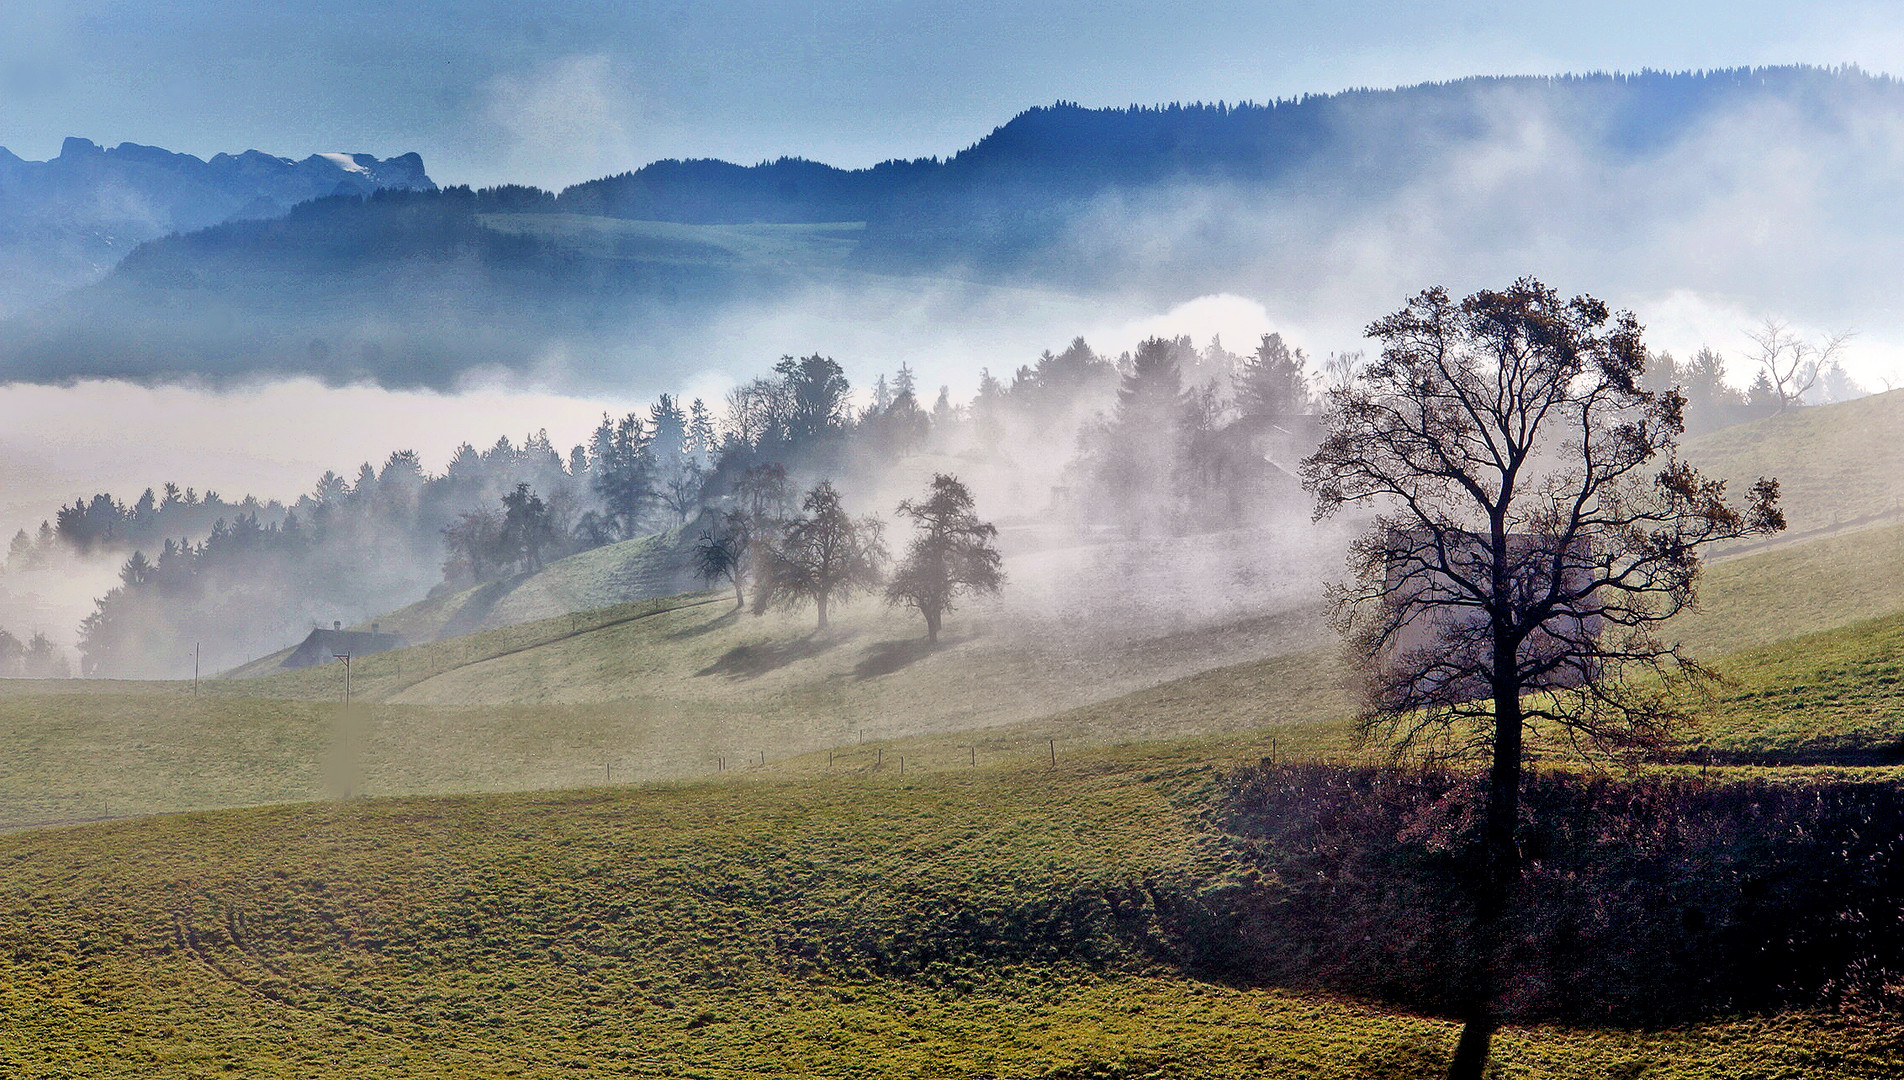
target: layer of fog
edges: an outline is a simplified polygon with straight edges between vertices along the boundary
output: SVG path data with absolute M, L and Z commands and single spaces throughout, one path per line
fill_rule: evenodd
M 0 526 L 31 529 L 60 503 L 106 490 L 125 500 L 167 481 L 291 501 L 322 474 L 412 448 L 437 469 L 456 445 L 546 429 L 560 449 L 582 441 L 604 411 L 620 414 L 666 390 L 716 406 L 728 385 L 762 373 L 781 355 L 818 352 L 838 358 L 858 388 L 906 363 L 918 373 L 925 406 L 941 383 L 965 401 L 985 368 L 1000 378 L 1079 334 L 1111 356 L 1151 334 L 1186 334 L 1246 352 L 1258 334 L 1276 329 L 1314 356 L 1361 347 L 1360 329 L 1432 282 L 1459 293 L 1533 273 L 1565 292 L 1587 291 L 1640 314 L 1651 344 L 1683 356 L 1708 343 L 1729 356 L 1736 381 L 1748 379 L 1745 334 L 1766 316 L 1788 319 L 1806 335 L 1858 331 L 1843 361 L 1857 379 L 1879 389 L 1904 370 L 1904 265 L 1896 258 L 1904 216 L 1904 132 L 1891 117 L 1849 110 L 1838 127 L 1813 126 L 1781 105 L 1723 114 L 1657 152 L 1612 164 L 1588 151 L 1577 117 L 1557 115 L 1502 87 L 1483 135 L 1424 161 L 1409 182 L 1372 200 L 1338 177 L 1310 176 L 1269 197 L 1201 186 L 1102 200 L 1069 236 L 1068 258 L 1104 261 L 1129 287 L 1093 296 L 1043 287 L 845 276 L 774 301 L 733 307 L 680 334 L 654 334 L 603 352 L 554 343 L 510 370 L 469 371 L 457 393 L 432 394 L 291 380 L 220 389 L 89 381 L 66 387 L 0 386 L 0 453 L 9 477 L 0 501 Z M 1049 611 L 1054 597 L 1101 585 L 1111 599 L 1081 604 L 1093 619 L 1160 625 L 1173 619 L 1230 617 L 1249 604 L 1300 608 L 1330 563 L 1313 545 L 1293 545 L 1301 572 L 1244 588 L 1194 564 L 1167 580 L 1141 584 L 1131 575 L 1181 555 L 1125 546 L 1079 562 L 1047 557 L 1066 574 L 1046 579 L 1037 555 L 1016 556 L 1018 596 Z M 9 579 L 0 624 L 16 631 L 43 629 L 65 642 L 113 570 L 105 561 L 29 582 Z M 1017 454 L 1043 468 L 1013 480 L 971 465 L 977 495 L 1003 516 L 1033 517 L 1075 451 L 1075 429 L 1059 429 Z M 855 499 L 888 515 L 896 493 L 882 490 Z M 1305 517 L 1295 505 L 1266 526 L 1265 539 Z M 1858 176 L 1855 201 L 1845 201 L 1845 176 Z
M 1858 335 L 1845 363 L 1855 377 L 1878 388 L 1904 371 L 1904 163 L 1904 116 L 1851 99 L 1809 115 L 1793 104 L 1765 101 L 1720 112 L 1660 148 L 1623 156 L 1605 152 L 1602 117 L 1548 108 L 1537 91 L 1509 84 L 1476 91 L 1486 103 L 1483 131 L 1422 156 L 1405 182 L 1373 199 L 1360 175 L 1304 175 L 1270 195 L 1202 185 L 1102 198 L 1070 232 L 1070 258 L 1113 263 L 1133 285 L 1209 278 L 1203 267 L 1219 267 L 1220 288 L 1261 300 L 1277 322 L 1309 330 L 1299 338 L 1313 350 L 1349 347 L 1358 330 L 1428 284 L 1445 284 L 1456 296 L 1532 274 L 1566 293 L 1586 292 L 1639 313 L 1653 345 L 1687 353 L 1705 343 L 1738 358 L 1746 331 L 1771 316 L 1815 334 L 1852 329 Z M 1366 162 L 1376 176 L 1388 166 Z
M 300 379 L 228 390 L 94 381 L 68 387 L 0 386 L 0 402 L 21 419 L 0 435 L 16 481 L 8 486 L 7 529 L 31 532 L 60 506 L 105 491 L 128 503 L 169 479 L 236 501 L 245 495 L 292 504 L 327 469 L 349 478 L 361 461 L 379 465 L 393 450 L 415 449 L 427 471 L 439 472 L 457 445 L 546 430 L 558 453 L 585 442 L 602 415 L 642 408 L 646 402 L 585 398 L 496 384 L 451 395 L 390 391 L 368 386 L 333 388 Z M 1235 617 L 1292 588 L 1287 564 L 1266 592 L 1244 558 L 1243 579 L 1213 571 L 1212 556 L 1189 545 L 1167 560 L 1149 546 L 1088 541 L 1066 523 L 1051 523 L 1052 496 L 1076 458 L 1078 429 L 1112 404 L 1108 385 L 1064 414 L 1016 421 L 996 453 L 982 453 L 948 434 L 911 468 L 861 460 L 837 477 L 855 509 L 891 518 L 899 499 L 919 496 L 930 467 L 957 471 L 971 482 L 986 515 L 1011 523 L 1010 566 L 1014 582 L 1006 608 L 1037 621 L 1056 614 L 1079 641 L 1078 624 L 1095 623 L 1140 634 Z M 66 553 L 36 569 L 10 566 L 0 598 L 0 627 L 47 634 L 68 647 L 96 598 L 113 586 L 126 550 L 86 556 Z M 1242 349 L 1272 326 L 1260 304 L 1218 295 L 1134 319 L 1105 313 L 1088 329 L 1107 352 L 1155 335 L 1228 340 Z M 320 611 L 290 602 L 274 613 L 287 635 L 333 619 L 359 624 L 420 595 L 439 580 L 440 553 L 413 563 L 396 545 L 365 541 L 363 572 L 388 582 L 387 607 Z M 1028 340 L 1003 344 L 991 336 L 958 343 L 969 376 L 988 366 L 1008 382 L 1015 367 L 1037 361 L 1036 341 L 1061 347 L 1070 335 L 1041 326 L 1016 331 Z M 888 350 L 856 323 L 857 343 L 876 359 L 844 353 L 863 408 L 875 378 L 898 370 L 876 357 L 926 351 L 950 337 Z M 708 401 L 718 414 L 733 376 L 710 368 L 679 386 L 654 388 Z M 267 637 L 208 643 L 221 667 L 292 643 Z M 826 338 L 823 328 L 757 328 L 760 334 Z M 180 657 L 167 657 L 149 670 L 178 672 Z M 930 408 L 937 390 L 922 383 L 922 404 Z M 769 352 L 747 375 L 763 374 L 773 358 Z M 1311 587 L 1288 605 L 1314 601 Z M 1300 518 L 1307 507 L 1283 508 Z
M 1354 347 L 1361 328 L 1423 286 L 1440 282 L 1459 294 L 1533 273 L 1565 292 L 1589 292 L 1650 317 L 1676 352 L 1714 345 L 1771 315 L 1814 332 L 1859 331 L 1847 367 L 1872 386 L 1895 377 L 1903 357 L 1904 123 L 1892 95 L 1852 77 L 1780 96 L 1743 93 L 1684 127 L 1648 117 L 1650 145 L 1628 146 L 1614 125 L 1629 122 L 1594 92 L 1565 95 L 1518 83 L 1464 85 L 1447 115 L 1437 94 L 1402 95 L 1359 113 L 1352 102 L 1305 167 L 1263 189 L 1204 183 L 1112 193 L 1087 206 L 1052 245 L 1030 228 L 1026 266 L 928 270 L 923 277 L 888 277 L 819 264 L 782 267 L 805 285 L 681 287 L 682 298 L 602 297 L 498 296 L 495 324 L 449 300 L 433 320 L 427 301 L 334 327 L 306 309 L 242 314 L 271 346 L 204 359 L 208 377 L 241 378 L 249 371 L 366 372 L 390 385 L 452 386 L 497 377 L 573 395 L 645 398 L 711 369 L 742 379 L 786 352 L 836 355 L 855 375 L 908 362 L 927 383 L 970 393 L 980 366 L 1002 367 L 1081 333 L 1096 342 L 1138 312 L 1164 311 L 1202 296 L 1229 294 L 1263 306 L 1267 321 L 1318 354 Z M 509 84 L 507 116 L 525 128 L 556 130 L 570 118 L 613 144 L 623 140 L 591 90 L 565 105 L 552 88 L 601 84 L 605 60 L 566 60 L 543 87 Z M 104 372 L 170 371 L 185 361 L 162 350 L 136 360 L 74 359 Z M 490 288 L 478 266 L 465 279 L 437 265 L 445 298 Z M 208 327 L 232 316 L 217 293 L 202 295 Z M 187 313 L 168 309 L 154 341 L 190 323 Z M 317 337 L 327 341 L 322 360 L 304 353 Z
M 1206 295 L 1161 311 L 1061 302 L 1045 295 L 976 324 L 947 317 L 944 295 L 922 294 L 889 305 L 883 320 L 836 294 L 808 308 L 735 319 L 717 332 L 741 343 L 674 385 L 652 372 L 622 396 L 563 394 L 496 373 L 453 394 L 388 390 L 366 385 L 336 388 L 301 379 L 227 389 L 90 381 L 66 387 L 0 385 L 0 410 L 14 420 L 0 433 L 0 456 L 10 472 L 0 507 L 4 535 L 33 530 L 59 506 L 104 490 L 126 501 L 169 480 L 225 495 L 292 502 L 328 469 L 349 477 L 361 462 L 380 463 L 392 450 L 415 449 L 427 470 L 439 471 L 456 447 L 545 430 L 558 450 L 582 443 L 605 412 L 620 415 L 667 391 L 705 400 L 718 412 L 728 387 L 765 371 L 779 353 L 820 351 L 841 359 L 864 406 L 871 381 L 905 363 L 920 371 L 922 405 L 930 406 L 938 385 L 950 385 L 955 402 L 968 400 L 982 368 L 1009 382 L 1012 371 L 1080 332 L 1107 356 L 1129 349 L 1144 337 L 1188 335 L 1201 345 L 1217 338 L 1239 352 L 1273 329 L 1314 354 L 1365 345 L 1351 328 L 1281 318 L 1258 300 L 1227 294 Z M 1306 519 L 1306 506 L 1292 505 L 1248 542 L 1265 546 L 1263 561 L 1226 555 L 1228 571 L 1191 546 L 1110 545 L 1086 554 L 1076 538 L 1039 536 L 1027 550 L 1011 551 L 1013 610 L 1027 630 L 1055 612 L 1070 612 L 1070 622 L 1145 633 L 1316 603 L 1320 581 L 1340 571 L 1339 542 L 1290 525 Z M 1015 433 L 998 463 L 980 464 L 969 453 L 939 459 L 971 481 L 985 511 L 995 517 L 1035 523 L 1044 515 L 1076 454 L 1077 417 L 1049 429 Z M 11 572 L 0 585 L 0 626 L 22 635 L 42 632 L 69 648 L 93 601 L 114 584 L 124 553 L 65 559 L 38 572 Z M 1740 382 L 1752 309 L 1680 289 L 1638 309 L 1653 344 L 1685 355 L 1708 342 L 1730 353 Z M 1895 343 L 1864 330 L 1846 359 L 1870 381 L 1885 379 Z M 850 492 L 856 510 L 891 516 L 892 505 L 915 492 L 890 485 Z M 380 611 L 302 612 L 294 622 L 367 621 Z M 437 567 L 428 563 L 401 569 L 414 596 L 434 583 Z M 262 654 L 289 642 L 271 640 L 239 655 Z M 553 354 L 543 359 L 551 374 L 564 362 Z M 1368 318 L 1387 310 L 1370 295 Z

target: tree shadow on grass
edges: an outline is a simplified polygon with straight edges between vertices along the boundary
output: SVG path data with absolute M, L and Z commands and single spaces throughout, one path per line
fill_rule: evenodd
M 881 642 L 867 647 L 853 672 L 855 679 L 861 681 L 894 673 L 944 647 L 956 644 L 959 639 L 942 638 L 938 645 L 931 644 L 923 637 L 893 641 Z
M 519 584 L 526 579 L 525 575 L 490 582 L 473 591 L 446 621 L 437 636 L 437 640 L 446 640 L 472 633 L 480 629 L 492 609 Z
M 1452 1052 L 1452 1046 L 1443 1046 L 1437 1040 L 1415 1036 L 1405 1038 L 1398 1044 L 1374 1046 L 1362 1052 L 1358 1074 L 1374 1080 L 1411 1080 L 1418 1077 L 1441 1075 L 1447 1069 L 1447 1059 Z M 1490 1068 L 1487 1075 L 1496 1076 L 1495 1070 Z
M 703 623 L 678 630 L 665 636 L 670 640 L 679 640 L 693 638 L 715 630 L 735 625 L 739 620 L 740 612 L 738 608 L 729 608 L 720 615 Z
M 833 647 L 837 642 L 821 638 L 815 633 L 799 639 L 783 643 L 769 643 L 735 646 L 708 666 L 696 672 L 697 676 L 720 675 L 738 679 L 753 678 L 804 659 L 819 655 Z

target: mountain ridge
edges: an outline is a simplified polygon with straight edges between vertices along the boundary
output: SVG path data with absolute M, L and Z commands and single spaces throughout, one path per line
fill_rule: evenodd
M 778 305 L 794 309 L 814 290 L 860 297 L 869 322 L 893 310 L 867 290 L 1035 289 L 1162 308 L 1217 291 L 1276 301 L 1291 322 L 1354 324 L 1435 280 L 1460 288 L 1535 272 L 1566 289 L 1703 292 L 1829 324 L 1843 311 L 1887 310 L 1904 274 L 1865 271 L 1904 231 L 1904 82 L 1852 68 L 1783 67 L 1623 75 L 1481 77 L 1388 90 L 1354 90 L 1274 102 L 1090 109 L 1063 101 L 1024 111 L 955 154 L 847 170 L 791 156 L 749 166 L 708 159 L 669 159 L 553 192 L 522 186 L 375 191 L 313 201 L 271 221 L 233 221 L 148 243 L 103 282 L 13 323 L 0 353 L 0 376 L 55 382 L 90 376 L 158 379 L 285 374 L 449 388 L 469 368 L 530 369 L 549 354 L 583 357 L 568 374 L 583 385 L 623 381 L 632 366 L 661 382 L 684 355 L 728 351 L 724 318 Z M 717 230 L 853 224 L 854 232 L 777 239 L 758 259 L 684 233 L 625 227 L 630 221 Z M 1767 146 L 1804 161 L 1803 183 L 1763 184 Z
M 389 188 L 422 191 L 438 190 L 415 152 L 384 159 L 365 153 L 317 153 L 300 160 L 249 150 L 237 154 L 219 153 L 208 159 L 129 141 L 107 148 L 82 137 L 67 137 L 57 157 L 31 162 L 0 146 L 0 263 L 10 284 L 0 287 L 0 312 L 25 309 L 100 278 L 140 243 L 229 221 L 272 218 L 313 199 L 340 194 L 362 195 Z

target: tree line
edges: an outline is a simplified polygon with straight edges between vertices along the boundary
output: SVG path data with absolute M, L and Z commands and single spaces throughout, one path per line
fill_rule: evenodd
M 0 678 L 69 678 L 72 673 L 68 659 L 43 632 L 35 632 L 25 643 L 4 628 L 0 628 Z
M 1753 377 L 1743 389 L 1733 384 L 1724 356 L 1710 347 L 1701 347 L 1686 361 L 1677 361 L 1669 351 L 1650 355 L 1643 381 L 1648 388 L 1658 391 L 1677 388 L 1685 400 L 1686 433 L 1699 434 L 1740 423 L 1772 417 L 1798 407 L 1854 400 L 1870 393 L 1843 368 L 1842 357 L 1852 335 L 1848 333 L 1829 334 L 1819 338 L 1808 337 L 1777 318 L 1768 318 L 1746 335 L 1750 342 L 1744 362 Z

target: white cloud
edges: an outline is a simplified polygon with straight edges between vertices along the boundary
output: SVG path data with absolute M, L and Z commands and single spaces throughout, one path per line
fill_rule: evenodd
M 1150 337 L 1190 336 L 1199 347 L 1206 345 L 1213 336 L 1220 336 L 1226 348 L 1233 352 L 1246 353 L 1252 350 L 1263 334 L 1279 331 L 1289 333 L 1289 328 L 1277 324 L 1261 302 L 1228 293 L 1220 293 L 1198 297 L 1177 305 L 1162 313 L 1127 322 L 1102 334 L 1102 342 L 1092 339 L 1097 347 L 1114 351 L 1134 346 L 1137 342 Z
M 547 186 L 561 186 L 637 168 L 647 160 L 641 156 L 641 131 L 644 105 L 625 66 L 605 53 L 565 56 L 495 78 L 484 87 L 483 120 L 501 134 L 505 160 L 485 172 L 511 176 Z

